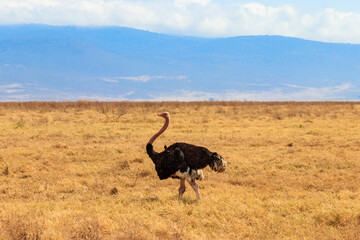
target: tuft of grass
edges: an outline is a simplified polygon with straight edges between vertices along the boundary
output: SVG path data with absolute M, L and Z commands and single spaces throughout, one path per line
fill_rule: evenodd
M 151 171 L 147 170 L 142 170 L 139 174 L 139 176 L 143 178 L 151 175 Z
M 145 161 L 141 158 L 136 158 L 131 162 L 138 163 L 142 163 Z
M 15 240 L 38 240 L 42 239 L 43 231 L 43 224 L 40 223 L 36 220 L 28 218 L 30 217 L 18 215 L 14 215 L 9 218 L 1 221 L 1 222 L 3 226 L 3 234 L 5 238 Z
M 142 199 L 143 202 L 159 202 L 160 200 L 158 196 L 154 196 L 156 197 L 147 197 Z
M 111 189 L 110 192 L 111 195 L 116 195 L 118 192 L 117 188 L 115 187 Z
M 121 171 L 122 171 L 126 170 L 130 168 L 130 165 L 128 161 L 126 160 L 122 160 L 124 161 L 118 161 L 117 165 L 117 169 Z
M 2 174 L 6 176 L 9 175 L 9 167 L 8 166 L 4 166 L 6 167 L 4 168 L 2 173 L 4 173 Z
M 23 119 L 19 119 L 21 120 L 17 121 L 14 128 L 16 129 L 20 129 L 24 128 L 25 124 L 25 121 Z
M 104 238 L 103 230 L 102 226 L 100 226 L 98 219 L 94 217 L 86 217 L 78 219 L 77 218 L 76 224 L 70 227 L 71 231 L 68 234 L 70 238 L 68 239 L 87 240 L 100 240 Z

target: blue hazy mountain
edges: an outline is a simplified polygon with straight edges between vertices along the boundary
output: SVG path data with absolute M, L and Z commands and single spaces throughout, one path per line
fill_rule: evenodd
M 159 96 L 170 96 L 182 93 L 201 93 L 206 99 L 213 94 L 215 99 L 230 92 L 236 97 L 236 93 L 263 93 L 280 92 L 286 94 L 299 90 L 324 89 L 338 87 L 340 92 L 334 99 L 355 99 L 359 97 L 360 81 L 360 45 L 327 43 L 277 36 L 246 36 L 226 38 L 203 38 L 167 35 L 120 27 L 86 27 L 31 25 L 14 25 L 12 26 L 0 26 L 0 101 L 11 100 L 66 100 L 89 99 L 155 99 Z M 346 90 L 341 93 L 341 85 Z

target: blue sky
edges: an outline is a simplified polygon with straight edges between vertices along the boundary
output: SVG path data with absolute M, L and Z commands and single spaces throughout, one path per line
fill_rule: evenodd
M 360 1 L 340 0 L 319 0 L 315 1 L 305 0 L 299 1 L 277 0 L 273 1 L 259 0 L 250 1 L 218 0 L 114 0 L 0 0 L 0 24 L 21 24 L 34 23 L 54 25 L 108 26 L 122 26 L 170 34 L 209 37 L 224 37 L 244 35 L 280 35 L 329 42 L 356 43 L 360 44 Z

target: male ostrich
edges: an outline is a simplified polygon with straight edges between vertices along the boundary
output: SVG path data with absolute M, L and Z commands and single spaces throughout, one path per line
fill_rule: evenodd
M 153 146 L 154 141 L 166 130 L 169 124 L 170 116 L 168 112 L 164 112 L 164 113 L 157 115 L 165 118 L 165 123 L 161 129 L 153 136 L 151 137 L 146 146 L 147 153 L 154 163 L 158 175 L 161 181 L 170 177 L 175 178 L 180 178 L 179 198 L 181 197 L 185 191 L 185 180 L 187 180 L 195 192 L 197 199 L 200 199 L 200 196 L 198 184 L 195 180 L 203 180 L 203 173 L 201 169 L 209 165 L 211 169 L 217 172 L 222 172 L 226 170 L 227 162 L 222 157 L 215 152 L 210 152 L 208 149 L 190 144 L 184 143 L 175 143 L 168 147 L 165 146 L 165 151 L 158 153 L 154 151 Z

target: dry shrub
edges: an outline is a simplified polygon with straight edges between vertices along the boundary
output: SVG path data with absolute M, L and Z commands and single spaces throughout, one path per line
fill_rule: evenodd
M 23 119 L 19 119 L 21 120 L 17 121 L 14 128 L 16 129 L 20 129 L 24 128 L 25 124 L 25 121 Z
M 108 190 L 106 185 L 100 182 L 96 181 L 96 182 L 90 185 L 90 189 L 95 193 L 99 194 L 103 194 L 107 192 Z
M 66 138 L 67 136 L 60 131 L 56 132 L 55 132 L 48 135 L 49 138 Z
M 2 225 L 2 233 L 6 236 L 5 239 L 22 240 L 38 240 L 42 239 L 43 229 L 43 224 L 41 224 L 36 220 L 28 218 L 30 217 L 17 215 L 14 215 L 10 216 L 6 219 L 1 221 Z
M 85 240 L 98 240 L 103 239 L 105 234 L 106 234 L 106 230 L 99 223 L 98 219 L 95 217 L 75 217 L 74 222 L 66 224 L 66 229 L 64 229 L 64 234 L 66 238 L 64 239 Z
M 143 202 L 159 202 L 160 200 L 158 196 L 154 196 L 156 197 L 147 197 L 140 200 Z
M 143 178 L 148 176 L 151 175 L 151 171 L 147 170 L 142 170 L 139 174 L 140 177 L 144 177 Z
M 273 113 L 273 115 L 274 119 L 281 120 L 284 118 L 283 114 L 281 112 L 277 111 Z
M 337 114 L 332 114 L 330 117 L 333 119 L 337 119 L 338 118 Z
M 67 149 L 70 147 L 66 144 L 62 143 L 57 143 L 51 146 L 54 148 L 61 149 Z
M 144 236 L 144 234 L 132 228 L 130 228 L 125 230 L 124 230 L 118 233 L 114 236 L 111 236 L 111 239 L 118 240 L 146 240 L 149 238 L 146 236 Z
M 95 135 L 91 134 L 84 134 L 83 137 L 85 140 L 89 140 L 90 139 L 95 138 Z
M 2 174 L 6 176 L 9 175 L 9 168 L 10 167 L 6 166 L 5 167 L 3 170 Z
M 131 162 L 138 163 L 142 163 L 145 161 L 141 158 L 136 158 Z
M 118 192 L 117 188 L 115 187 L 111 189 L 110 192 L 111 195 L 116 195 Z
M 315 216 L 316 230 L 313 239 L 325 240 L 330 239 L 338 239 L 347 240 L 360 239 L 360 227 L 359 216 L 344 217 L 339 214 L 324 214 Z M 334 235 L 333 229 L 335 229 L 340 233 L 334 236 Z
M 42 117 L 40 117 L 35 123 L 34 125 L 39 126 L 43 125 L 47 125 L 49 122 L 49 118 L 46 116 Z
M 320 224 L 325 224 L 325 225 L 334 227 L 343 226 L 344 224 L 340 214 L 338 213 L 321 213 L 323 214 L 318 214 L 314 216 L 315 223 Z
M 169 229 L 160 229 L 155 232 L 156 237 L 160 240 L 164 240 L 173 239 L 173 240 L 177 239 L 181 239 L 181 234 L 177 233 L 173 234 L 169 232 Z
M 130 169 L 130 165 L 129 161 L 125 160 L 121 160 L 114 163 L 115 164 L 108 168 L 100 168 L 99 173 L 103 175 L 109 175 L 107 174 L 116 175 L 122 175 L 127 176 L 128 170 Z
M 224 114 L 227 112 L 223 109 L 225 108 L 219 107 L 216 109 L 216 113 L 219 114 Z
M 126 160 L 122 161 L 119 161 L 117 164 L 117 170 L 126 170 L 130 168 L 130 165 L 128 161 Z

